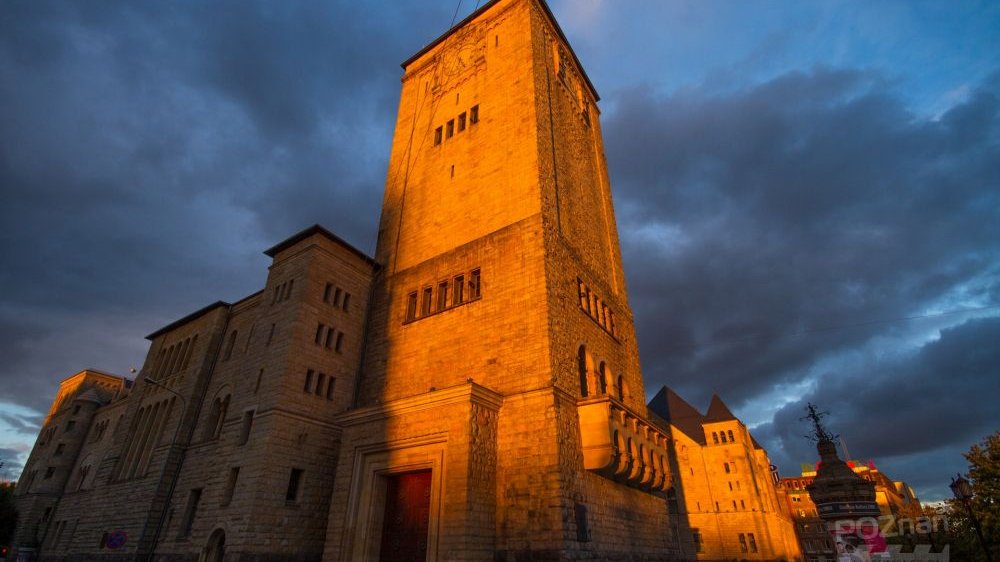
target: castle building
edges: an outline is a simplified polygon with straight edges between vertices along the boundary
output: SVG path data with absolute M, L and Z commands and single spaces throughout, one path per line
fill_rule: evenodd
M 375 256 L 367 256 L 319 225 L 310 227 L 265 252 L 272 260 L 263 289 L 234 303 L 216 302 L 148 335 L 150 350 L 134 382 L 88 370 L 64 381 L 16 492 L 23 519 L 15 538 L 21 557 L 45 560 L 278 561 L 674 560 L 679 556 L 665 494 L 673 486 L 670 429 L 647 411 L 601 136 L 597 94 L 544 0 L 492 0 L 406 61 Z M 746 513 L 771 513 L 776 500 L 759 489 L 767 470 L 741 481 L 758 492 L 746 495 Z M 755 452 L 733 465 L 757 471 L 766 458 Z M 761 549 L 780 548 L 749 519 Z M 734 420 L 716 420 L 716 425 L 750 439 Z
M 671 522 L 681 548 L 686 556 L 700 561 L 745 560 L 801 560 L 801 553 L 785 494 L 777 485 L 777 473 L 766 452 L 717 394 L 713 395 L 708 410 L 704 415 L 669 388 L 665 387 L 649 403 L 649 410 L 668 425 L 672 436 L 670 460 L 675 485 L 668 495 L 670 512 L 676 515 Z

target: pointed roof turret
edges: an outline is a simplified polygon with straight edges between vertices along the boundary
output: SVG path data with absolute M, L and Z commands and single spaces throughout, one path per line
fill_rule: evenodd
M 693 440 L 701 444 L 705 444 L 705 436 L 701 426 L 703 419 L 702 414 L 670 388 L 663 386 L 647 406 L 649 410 L 671 424 Z
M 704 420 L 705 423 L 719 422 L 724 421 L 739 421 L 717 394 L 713 394 L 709 408 Z

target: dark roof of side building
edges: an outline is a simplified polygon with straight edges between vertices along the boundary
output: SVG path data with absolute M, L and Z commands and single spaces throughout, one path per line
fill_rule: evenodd
M 706 444 L 702 423 L 703 417 L 701 413 L 672 390 L 664 386 L 648 404 L 648 409 L 671 424 L 693 440 L 701 444 Z
M 419 58 L 449 37 L 459 29 L 476 18 L 501 0 L 491 0 L 445 32 L 401 64 L 404 69 Z M 545 0 L 536 0 L 552 24 L 560 38 L 566 45 L 575 63 L 596 101 L 600 101 L 600 97 L 585 70 L 550 8 Z
M 341 246 L 376 268 L 380 266 L 374 259 L 319 224 L 314 224 L 290 237 L 265 251 L 264 254 L 272 258 L 280 252 L 309 237 L 318 234 Z
M 224 307 L 229 308 L 231 304 L 220 300 L 183 317 L 161 328 L 146 336 L 146 340 L 152 340 L 159 336 L 176 328 L 192 321 L 220 307 Z

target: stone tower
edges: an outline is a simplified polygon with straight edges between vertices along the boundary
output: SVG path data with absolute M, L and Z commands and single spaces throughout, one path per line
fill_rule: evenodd
M 493 0 L 406 61 L 375 259 L 384 267 L 375 279 L 364 363 L 355 390 L 355 408 L 341 418 L 342 437 L 324 560 L 421 560 L 451 560 L 668 559 L 672 553 L 663 493 L 669 486 L 667 432 L 647 420 L 632 314 L 629 310 L 594 89 L 545 2 L 540 0 Z

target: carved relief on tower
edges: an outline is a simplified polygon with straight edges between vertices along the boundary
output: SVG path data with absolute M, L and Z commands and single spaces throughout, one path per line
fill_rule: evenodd
M 497 438 L 497 412 L 479 404 L 473 403 L 471 407 L 470 422 L 470 471 L 474 477 L 482 477 L 493 473 L 497 462 L 496 444 Z
M 482 26 L 469 26 L 451 38 L 437 55 L 433 71 L 432 88 L 438 93 L 462 82 L 475 71 L 486 64 L 486 29 Z

